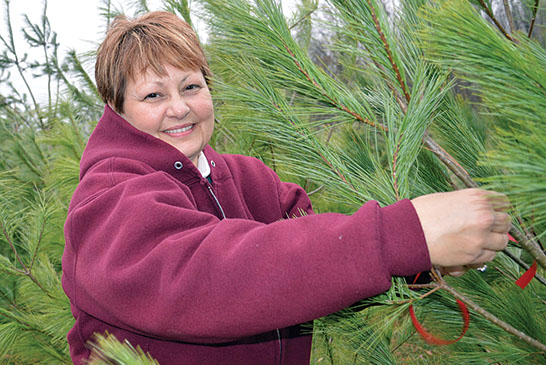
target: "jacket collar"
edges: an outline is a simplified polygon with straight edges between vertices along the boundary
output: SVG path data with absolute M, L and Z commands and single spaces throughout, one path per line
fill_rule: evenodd
M 181 152 L 169 144 L 155 137 L 137 129 L 106 105 L 103 114 L 91 135 L 82 156 L 80 164 L 80 181 L 92 166 L 105 159 L 116 157 L 137 160 L 148 165 L 156 170 L 167 172 L 183 182 L 196 179 L 203 179 L 201 174 L 195 165 Z M 227 167 L 219 154 L 207 145 L 204 150 L 205 155 L 211 168 L 211 179 L 216 180 L 222 178 L 223 172 L 227 172 Z

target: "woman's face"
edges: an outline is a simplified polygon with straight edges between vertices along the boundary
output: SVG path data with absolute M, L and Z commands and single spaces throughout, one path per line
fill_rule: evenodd
M 165 65 L 166 76 L 158 76 L 150 70 L 132 80 L 128 80 L 125 92 L 122 117 L 135 127 L 172 145 L 185 155 L 196 165 L 200 153 L 211 138 L 214 127 L 214 113 L 212 99 L 207 85 L 201 71 L 187 71 L 176 68 L 170 65 Z

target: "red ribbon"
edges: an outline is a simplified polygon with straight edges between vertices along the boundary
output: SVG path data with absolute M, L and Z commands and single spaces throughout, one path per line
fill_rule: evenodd
M 419 322 L 416 317 L 413 306 L 414 305 L 410 304 L 409 309 L 411 319 L 413 324 L 417 331 L 423 338 L 426 342 L 432 345 L 447 345 L 452 344 L 460 340 L 465 334 L 469 327 L 470 317 L 469 312 L 466 305 L 460 300 L 456 299 L 456 301 L 461 311 L 463 317 L 464 323 L 462 332 L 459 337 L 453 340 L 446 340 L 438 338 L 433 335 L 424 329 L 424 328 Z M 414 284 L 421 274 L 422 273 L 418 273 L 414 279 Z
M 531 266 L 515 283 L 522 289 L 524 289 L 530 282 L 534 277 L 536 273 L 537 269 L 537 264 L 536 259 Z
M 467 306 L 460 300 L 456 299 L 456 301 L 462 314 L 464 322 L 463 329 L 459 337 L 452 340 L 448 340 L 437 338 L 426 330 L 419 322 L 416 317 L 412 303 L 409 307 L 409 311 L 412 322 L 417 331 L 428 344 L 440 346 L 452 344 L 460 340 L 465 334 L 469 328 L 470 316 Z M 527 286 L 534 277 L 537 270 L 537 262 L 535 260 L 529 269 L 515 282 L 522 290 Z M 509 240 L 518 243 L 514 237 L 508 234 Z M 414 284 L 416 282 L 421 273 L 418 273 L 414 280 Z
M 531 266 L 515 283 L 522 289 L 524 289 L 530 282 L 534 277 L 536 273 L 537 269 L 537 264 L 536 259 Z M 514 238 L 514 237 L 509 234 L 508 233 L 509 240 L 518 243 Z
M 411 319 L 413 324 L 417 331 L 423 338 L 429 344 L 438 346 L 443 345 L 447 345 L 452 344 L 458 341 L 464 336 L 467 331 L 469 326 L 470 318 L 469 311 L 464 303 L 457 299 L 457 303 L 462 314 L 464 322 L 463 330 L 458 338 L 452 340 L 448 340 L 442 339 L 436 337 L 430 333 L 421 325 L 417 319 L 412 305 L 410 303 L 409 310 Z

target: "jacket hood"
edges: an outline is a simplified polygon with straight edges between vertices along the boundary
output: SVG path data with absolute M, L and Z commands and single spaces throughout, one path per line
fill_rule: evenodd
M 111 158 L 124 158 L 137 160 L 148 165 L 157 170 L 170 172 L 175 164 L 178 171 L 182 165 L 185 172 L 190 172 L 193 177 L 201 175 L 195 165 L 186 156 L 174 147 L 158 138 L 139 130 L 133 126 L 106 104 L 103 114 L 88 141 L 80 162 L 80 181 L 91 168 L 100 161 Z M 207 145 L 204 151 L 208 159 L 217 153 Z

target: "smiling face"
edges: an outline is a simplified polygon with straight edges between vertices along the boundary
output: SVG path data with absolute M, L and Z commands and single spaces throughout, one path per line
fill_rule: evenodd
M 214 128 L 214 113 L 212 99 L 207 85 L 201 71 L 182 70 L 167 64 L 163 66 L 167 74 L 160 76 L 149 69 L 143 74 L 127 81 L 124 98 L 122 117 L 138 129 L 171 144 L 197 165 L 198 156 L 210 139 Z

